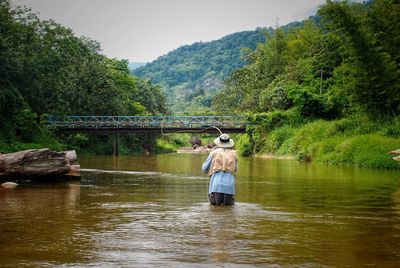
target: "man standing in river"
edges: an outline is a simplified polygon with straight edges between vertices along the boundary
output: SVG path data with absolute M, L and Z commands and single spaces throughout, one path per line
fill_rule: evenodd
M 218 147 L 212 151 L 205 162 L 203 163 L 202 168 L 203 172 L 208 173 L 210 177 L 210 181 L 208 194 L 209 200 L 212 205 L 234 205 L 235 183 L 235 178 L 233 174 L 237 169 L 237 156 L 235 150 L 233 149 L 234 141 L 230 138 L 228 134 L 222 134 L 214 140 L 214 144 Z

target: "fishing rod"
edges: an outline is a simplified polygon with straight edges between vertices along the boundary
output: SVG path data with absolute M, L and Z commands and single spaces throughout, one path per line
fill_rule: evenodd
M 212 126 L 205 128 L 204 128 L 201 130 L 197 130 L 189 131 L 189 132 L 186 130 L 176 131 L 169 133 L 165 133 L 163 132 L 163 128 L 165 116 L 164 115 L 160 126 L 161 134 L 162 135 L 167 136 L 179 133 L 199 133 L 205 131 L 209 129 L 214 128 L 218 130 L 221 136 L 223 134 L 221 130 L 217 127 L 216 126 Z
M 165 133 L 164 134 L 163 129 L 161 125 L 161 134 L 165 136 L 167 136 L 179 133 L 199 133 L 207 130 L 210 129 L 214 128 L 218 130 L 220 134 L 223 134 L 221 130 L 217 127 L 216 126 L 212 126 L 205 128 L 204 128 L 200 130 L 192 130 L 190 131 L 186 130 L 176 131 L 169 133 Z

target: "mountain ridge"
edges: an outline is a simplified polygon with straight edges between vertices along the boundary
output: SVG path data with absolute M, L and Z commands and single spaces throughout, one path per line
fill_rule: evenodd
M 138 68 L 139 68 L 146 65 L 148 63 L 146 62 L 129 62 L 128 65 L 128 67 L 131 72 Z
M 265 43 L 267 34 L 273 32 L 273 27 L 259 27 L 254 30 L 236 32 L 225 36 L 216 40 L 205 42 L 200 41 L 189 45 L 184 45 L 177 48 L 149 63 L 132 71 L 131 74 L 145 79 L 149 79 L 153 84 L 159 84 L 166 95 L 173 113 L 199 113 L 210 112 L 211 102 L 213 96 L 222 89 L 225 79 L 227 79 L 233 71 L 244 66 L 248 63 L 243 58 L 243 49 L 247 49 L 254 50 L 259 43 Z M 283 26 L 286 31 L 303 23 L 295 21 Z
M 180 112 L 188 111 L 187 107 L 192 106 L 193 102 L 197 102 L 196 108 L 206 107 L 210 107 L 211 101 L 211 97 L 223 86 L 223 82 L 232 72 L 232 71 L 245 65 L 246 63 L 241 57 L 241 50 L 244 48 L 254 49 L 258 43 L 265 42 L 265 31 L 270 30 L 265 28 L 258 28 L 252 31 L 243 31 L 227 35 L 219 39 L 207 42 L 196 42 L 190 45 L 184 45 L 166 54 L 147 64 L 132 71 L 133 75 L 143 78 L 148 79 L 153 83 L 161 85 L 171 105 L 173 111 Z

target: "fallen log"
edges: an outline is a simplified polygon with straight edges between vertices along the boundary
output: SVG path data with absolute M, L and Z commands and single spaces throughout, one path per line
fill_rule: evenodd
M 0 154 L 0 181 L 9 180 L 22 180 L 27 179 L 32 180 L 75 177 L 75 179 L 80 176 L 79 171 L 80 167 L 77 161 L 77 156 L 75 151 L 70 151 L 56 152 L 46 148 L 44 149 L 33 149 L 7 154 Z

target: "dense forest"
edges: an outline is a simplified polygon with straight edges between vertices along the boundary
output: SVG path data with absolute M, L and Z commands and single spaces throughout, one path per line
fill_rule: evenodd
M 12 8 L 8 0 L 0 0 L 0 152 L 9 152 L 31 147 L 71 148 L 83 153 L 111 154 L 113 138 L 80 134 L 54 137 L 41 122 L 46 115 L 118 115 L 185 114 L 239 114 L 248 116 L 250 123 L 246 135 L 237 135 L 237 148 L 242 155 L 263 154 L 294 156 L 301 160 L 382 168 L 399 168 L 399 164 L 391 160 L 388 151 L 400 148 L 400 9 L 399 0 L 373 0 L 362 3 L 350 1 L 327 1 L 311 19 L 281 27 L 265 28 L 233 34 L 216 41 L 181 47 L 130 73 L 127 61 L 108 58 L 102 55 L 99 43 L 84 37 L 76 37 L 72 31 L 52 21 L 42 21 L 25 8 Z M 120 137 L 121 153 L 126 154 L 173 150 L 171 143 L 182 145 L 190 136 L 178 136 L 162 139 L 155 136 L 125 135 Z
M 339 164 L 348 164 L 375 167 L 399 167 L 386 153 L 400 146 L 400 89 L 399 47 L 400 10 L 398 1 L 376 0 L 363 3 L 348 1 L 327 1 L 314 16 L 304 21 L 280 27 L 238 33 L 210 43 L 198 43 L 180 48 L 137 70 L 136 74 L 160 84 L 174 102 L 174 111 L 184 113 L 243 114 L 248 115 L 251 125 L 248 129 L 248 134 L 240 137 L 239 148 L 242 154 L 267 153 L 277 155 L 292 155 L 300 159 Z M 233 55 L 225 51 L 235 48 L 235 57 L 227 56 L 225 62 L 217 62 L 221 54 Z M 218 83 L 213 84 L 209 77 L 214 77 Z M 221 51 L 220 46 L 230 49 Z M 262 33 L 264 42 L 259 40 Z M 201 81 L 210 81 L 202 85 Z
M 242 154 L 261 153 L 271 153 L 279 155 L 294 155 L 303 160 L 313 160 L 327 163 L 346 164 L 374 167 L 398 167 L 386 152 L 400 147 L 400 50 L 400 2 L 391 0 L 375 0 L 362 3 L 347 1 L 328 1 L 318 11 L 317 16 L 308 20 L 301 26 L 288 31 L 278 28 L 246 58 L 250 63 L 242 68 L 238 69 L 227 79 L 224 89 L 215 96 L 212 104 L 215 111 L 224 114 L 248 114 L 252 124 L 240 142 Z
M 139 78 L 129 75 L 128 61 L 122 60 L 110 59 L 101 54 L 101 49 L 98 43 L 83 37 L 77 38 L 72 31 L 52 21 L 42 21 L 27 8 L 13 8 L 8 0 L 0 0 L 0 151 L 4 153 L 34 147 L 50 147 L 56 149 L 67 147 L 81 148 L 85 151 L 103 154 L 112 152 L 111 138 L 78 134 L 54 139 L 41 122 L 47 115 L 137 115 L 166 114 L 165 96 L 159 87 Z M 122 150 L 130 153 L 154 150 L 155 144 L 154 137 L 140 137 L 133 135 L 121 137 Z

